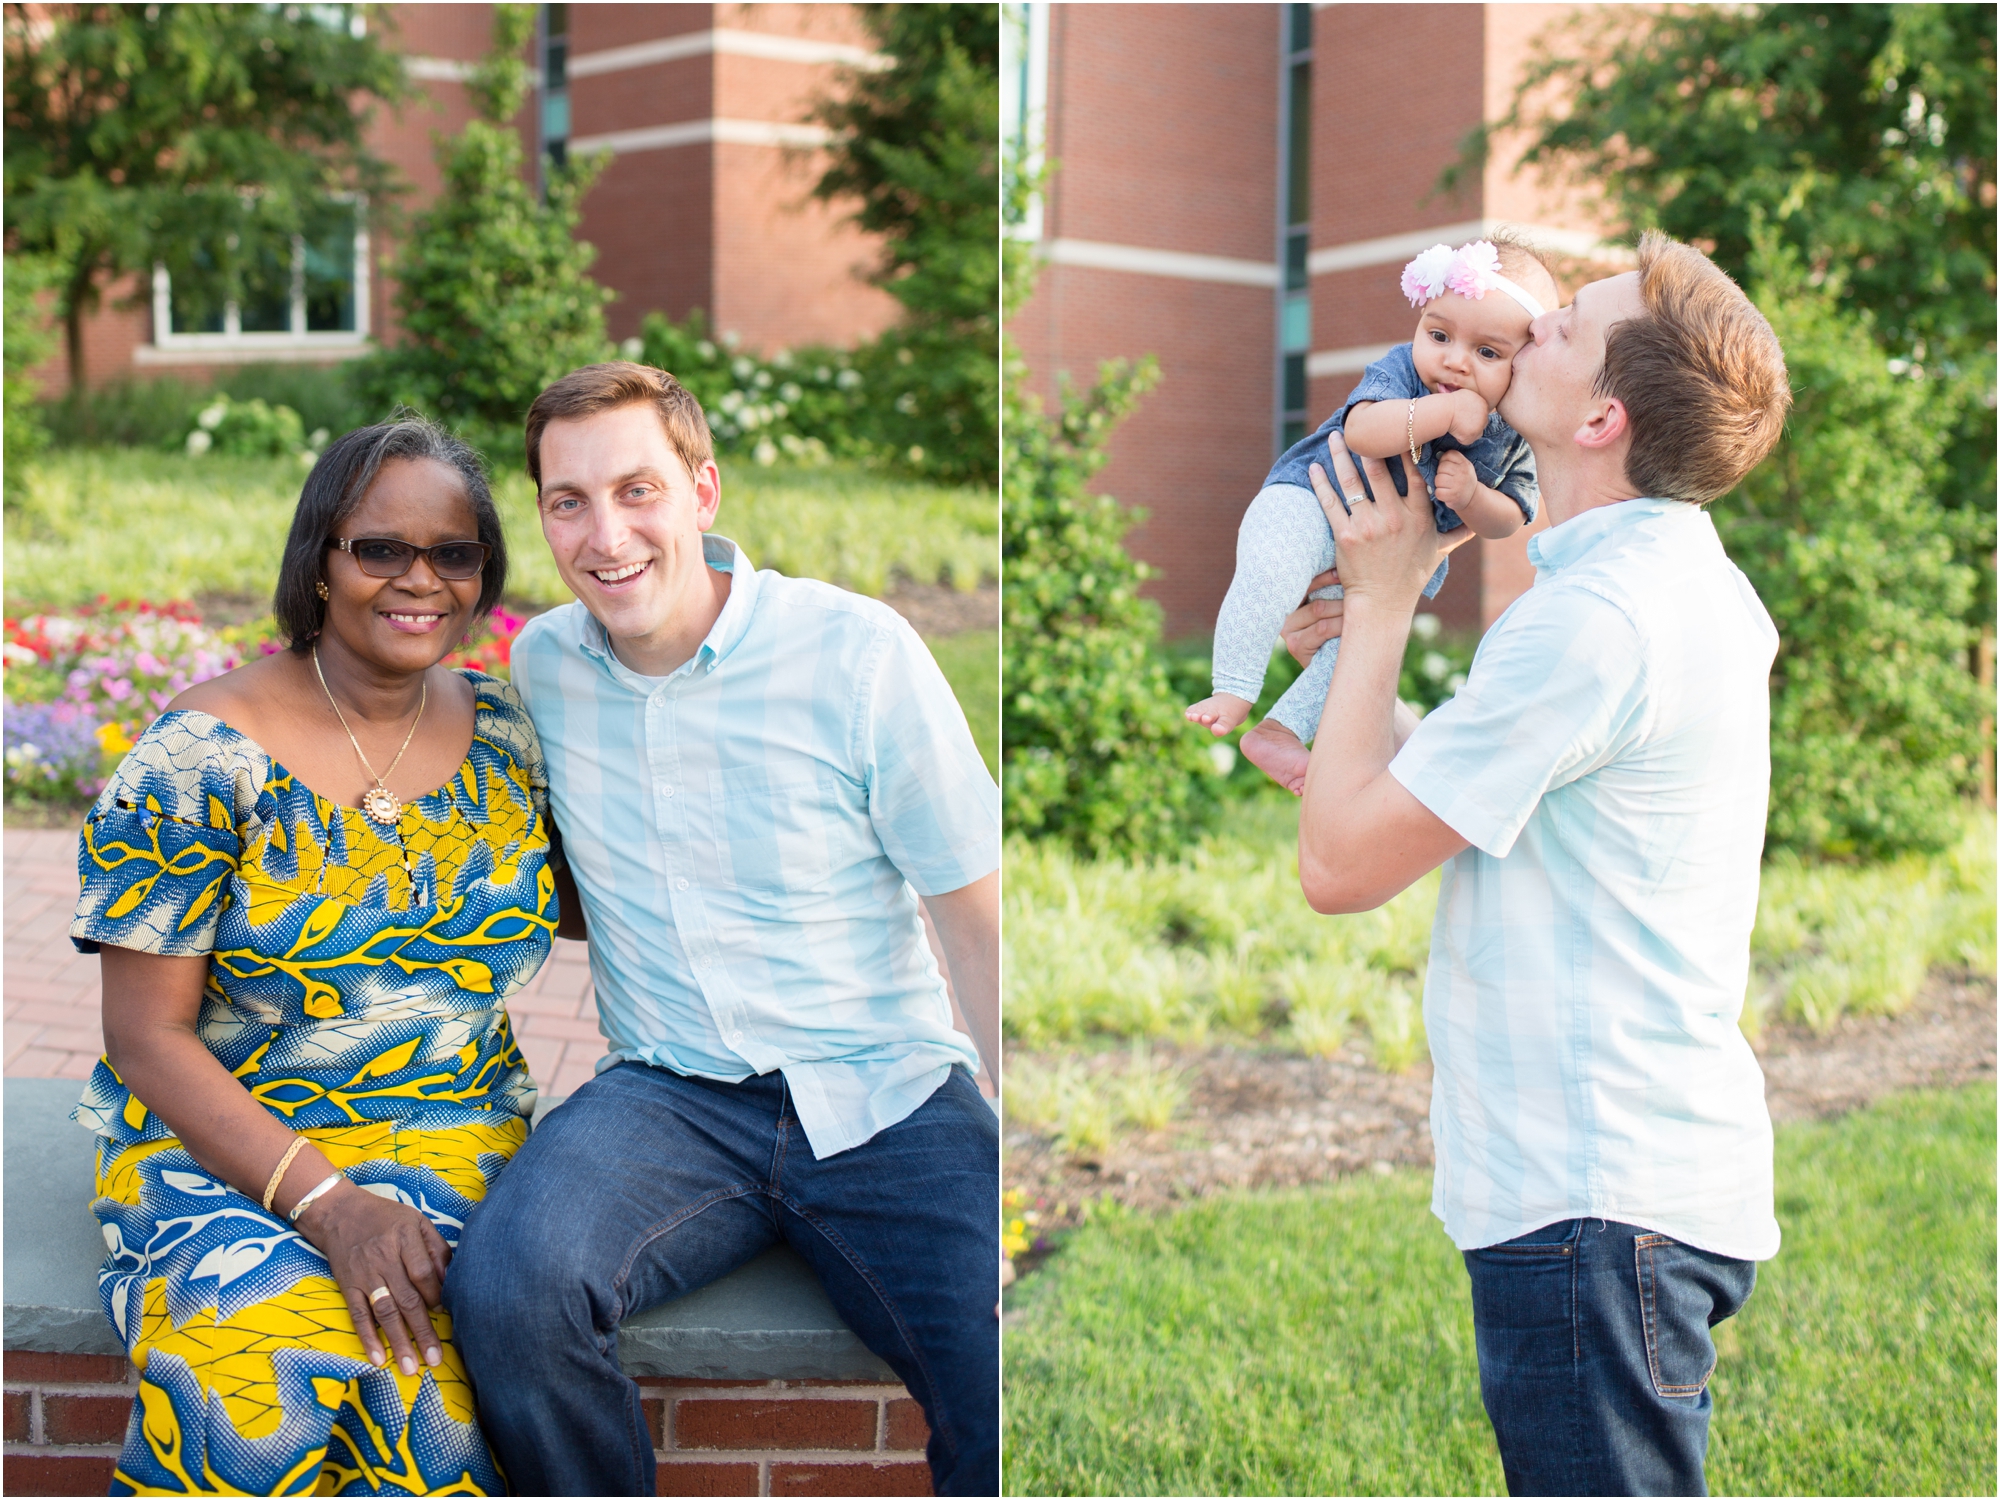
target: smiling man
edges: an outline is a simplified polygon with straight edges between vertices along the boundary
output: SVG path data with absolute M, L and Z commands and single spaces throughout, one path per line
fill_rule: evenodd
M 469 1226 L 446 1290 L 486 1431 L 517 1494 L 653 1494 L 656 1462 L 639 1391 L 616 1362 L 616 1326 L 634 1313 L 707 1284 L 772 1246 L 789 1243 L 813 1267 L 842 1317 L 924 1406 L 937 1494 L 998 1493 L 998 1124 L 972 1077 L 998 1061 L 998 798 L 950 688 L 914 631 L 888 607 L 822 583 L 757 571 L 734 544 L 713 534 L 722 487 L 700 405 L 665 372 L 621 361 L 579 369 L 542 392 L 526 419 L 527 456 L 546 540 L 577 602 L 532 621 L 512 648 L 513 681 L 535 720 L 549 765 L 550 802 L 581 903 L 565 900 L 565 934 L 587 922 L 596 1003 L 610 1050 L 597 1075 L 544 1120 Z M 975 1044 L 953 1026 L 950 997 L 923 934 L 919 901 L 937 929 Z
M 1704 506 L 1730 490 L 1776 443 L 1790 399 L 1782 353 L 1767 322 L 1722 272 L 1695 249 L 1649 233 L 1636 271 L 1585 286 L 1569 307 L 1536 317 L 1500 412 L 1533 445 L 1550 529 L 1529 542 L 1537 582 L 1484 636 L 1464 689 L 1419 724 L 1394 699 L 1412 615 L 1442 549 L 1424 495 L 1398 496 L 1380 462 L 1367 461 L 1367 490 L 1338 442 L 1312 477 L 1336 537 L 1345 594 L 1342 646 L 1304 788 L 1299 853 L 1304 891 L 1322 912 L 1371 909 L 1443 863 L 1423 1011 L 1434 1062 L 1435 1208 L 1470 1271 L 1482 1392 L 1514 1495 L 1703 1494 L 1714 1325 L 1740 1308 L 1780 1238 L 1773 1210 L 1771 1131 L 1758 1066 L 1737 1025 L 1748 975 L 1769 775 L 1767 678 L 1778 637 L 1749 583 L 1726 557 Z

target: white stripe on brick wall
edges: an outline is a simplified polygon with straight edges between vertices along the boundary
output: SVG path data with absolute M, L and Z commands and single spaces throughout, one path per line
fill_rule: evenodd
M 577 55 L 568 60 L 567 71 L 571 77 L 583 77 L 656 64 L 711 53 L 718 53 L 806 64 L 839 63 L 870 70 L 889 66 L 888 59 L 859 46 L 725 28 L 716 28 Z
M 1361 372 L 1370 364 L 1386 355 L 1398 346 L 1394 344 L 1378 344 L 1311 352 L 1306 359 L 1306 374 L 1313 378 Z
M 710 118 L 574 138 L 568 142 L 568 150 L 579 153 L 607 150 L 617 154 L 714 142 L 737 144 L 812 148 L 827 144 L 832 133 L 822 126 L 719 118 Z
M 1060 238 L 1044 242 L 1040 250 L 1045 259 L 1061 264 L 1190 280 L 1271 288 L 1279 284 L 1279 267 L 1271 262 L 1169 251 L 1091 241 Z
M 444 58 L 421 56 L 405 56 L 403 60 L 406 72 L 411 78 L 426 81 L 445 81 L 464 82 L 470 79 L 478 66 L 475 62 Z
M 1493 219 L 1484 219 L 1437 226 L 1422 230 L 1311 250 L 1306 261 L 1309 274 L 1317 276 L 1347 270 L 1407 261 L 1439 242 L 1454 245 L 1485 236 L 1503 226 L 1511 228 L 1532 244 L 1560 254 L 1620 263 L 1632 263 L 1635 253 L 1628 247 L 1612 244 L 1589 232 Z

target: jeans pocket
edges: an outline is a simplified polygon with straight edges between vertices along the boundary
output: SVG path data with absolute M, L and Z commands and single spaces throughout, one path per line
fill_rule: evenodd
M 1575 1256 L 1577 1239 L 1583 1224 L 1583 1220 L 1564 1220 L 1548 1224 L 1510 1240 L 1478 1248 L 1468 1254 L 1490 1257 L 1502 1262 L 1519 1259 Z
M 1716 1357 L 1710 1329 L 1718 1303 L 1717 1288 L 1712 1284 L 1710 1257 L 1661 1234 L 1641 1233 L 1634 1241 L 1642 1323 L 1649 1370 L 1656 1393 L 1663 1398 L 1700 1397 L 1713 1371 Z

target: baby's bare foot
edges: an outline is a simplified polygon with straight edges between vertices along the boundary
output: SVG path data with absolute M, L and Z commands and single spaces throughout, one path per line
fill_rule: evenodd
M 1267 718 L 1242 737 L 1240 745 L 1243 754 L 1276 782 L 1296 795 L 1301 795 L 1310 761 L 1310 751 L 1293 732 L 1273 719 Z
M 1189 706 L 1185 711 L 1187 721 L 1208 726 L 1216 736 L 1223 736 L 1237 728 L 1244 722 L 1253 706 L 1252 702 L 1224 693 L 1219 693 Z

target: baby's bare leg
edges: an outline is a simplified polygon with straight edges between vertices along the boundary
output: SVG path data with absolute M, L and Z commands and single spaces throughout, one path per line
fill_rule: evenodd
M 1187 707 L 1185 714 L 1187 721 L 1208 726 L 1216 736 L 1229 734 L 1242 724 L 1254 706 L 1252 702 L 1228 693 L 1218 693 Z
M 1293 732 L 1272 718 L 1267 718 L 1241 738 L 1240 747 L 1244 755 L 1276 782 L 1296 795 L 1301 795 L 1310 761 L 1310 751 Z

